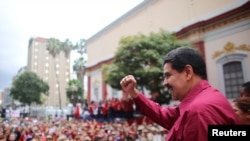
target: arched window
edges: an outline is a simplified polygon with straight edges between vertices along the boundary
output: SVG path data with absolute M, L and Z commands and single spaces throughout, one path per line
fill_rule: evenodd
M 232 61 L 234 62 L 230 62 L 223 65 L 224 78 L 225 86 L 226 97 L 229 98 L 234 98 L 239 97 L 239 94 L 241 86 L 244 82 L 243 74 L 242 63 L 239 61 Z
M 220 89 L 225 96 L 230 99 L 232 99 L 240 96 L 240 90 L 241 86 L 244 82 L 248 80 L 249 76 L 247 72 L 248 72 L 247 63 L 247 55 L 243 53 L 232 53 L 234 54 L 229 54 L 221 56 L 216 62 L 219 70 Z

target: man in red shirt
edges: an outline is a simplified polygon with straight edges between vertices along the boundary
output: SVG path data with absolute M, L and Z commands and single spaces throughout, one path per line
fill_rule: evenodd
M 226 97 L 219 91 L 210 85 L 207 79 L 205 62 L 200 55 L 195 49 L 188 47 L 180 47 L 171 51 L 165 56 L 163 65 L 164 75 L 163 85 L 167 87 L 171 94 L 173 99 L 181 102 L 178 106 L 163 108 L 159 104 L 152 101 L 145 97 L 136 87 L 136 81 L 133 75 L 129 75 L 123 78 L 120 83 L 123 90 L 130 95 L 133 99 L 140 112 L 145 115 L 153 121 L 166 128 L 169 132 L 166 140 L 171 141 L 208 141 L 208 125 L 215 125 L 238 124 L 238 119 Z

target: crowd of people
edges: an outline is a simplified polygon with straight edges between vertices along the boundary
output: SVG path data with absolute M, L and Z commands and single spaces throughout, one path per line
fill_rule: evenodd
M 85 105 L 82 109 L 84 110 L 79 110 L 78 106 L 82 106 L 81 105 L 77 105 L 75 109 L 74 114 L 76 118 L 81 118 L 85 120 L 90 120 L 94 119 L 101 122 L 103 121 L 112 122 L 115 118 L 119 118 L 128 120 L 133 119 L 133 117 L 136 111 L 133 100 L 129 98 L 124 98 L 120 99 L 116 98 L 112 98 L 105 101 L 96 102 L 92 101 L 87 105 Z
M 81 120 L 73 118 L 69 120 L 64 119 L 66 118 L 55 117 L 51 119 L 41 118 L 29 118 L 14 118 L 7 120 L 1 122 L 0 131 L 0 141 L 137 141 L 164 141 L 167 134 L 167 130 L 156 124 L 152 122 L 145 117 L 144 116 L 142 120 L 139 124 L 136 120 L 130 123 L 126 121 L 116 120 L 113 122 L 98 122 L 95 120 Z

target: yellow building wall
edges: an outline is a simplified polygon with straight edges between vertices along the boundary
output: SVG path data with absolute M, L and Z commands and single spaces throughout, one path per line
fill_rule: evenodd
M 89 39 L 87 41 L 87 51 L 88 57 L 87 66 L 92 66 L 103 60 L 113 57 L 116 50 L 119 44 L 119 41 L 122 36 L 126 36 L 133 35 L 140 33 L 147 34 L 150 32 L 157 32 L 161 29 L 172 31 L 178 30 L 182 28 L 187 25 L 212 16 L 218 14 L 223 11 L 231 8 L 235 6 L 240 4 L 240 2 L 236 0 L 221 0 L 217 1 L 205 0 L 146 0 L 142 4 L 142 6 L 139 6 L 127 13 L 113 23 L 105 28 Z

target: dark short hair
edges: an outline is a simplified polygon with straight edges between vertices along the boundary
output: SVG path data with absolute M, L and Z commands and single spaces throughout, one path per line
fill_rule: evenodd
M 164 58 L 163 66 L 164 65 L 167 63 L 171 63 L 172 64 L 172 68 L 178 71 L 178 72 L 182 72 L 184 69 L 186 65 L 188 65 L 192 66 L 194 73 L 198 75 L 203 79 L 207 79 L 206 66 L 204 61 L 202 57 L 198 51 L 196 49 L 189 47 L 183 46 L 185 47 L 179 47 L 173 50 L 172 49 L 169 53 L 168 52 Z
M 233 100 L 233 101 L 238 108 L 243 112 L 245 113 L 250 110 L 250 97 L 240 97 Z
M 246 82 L 241 86 L 244 88 L 245 94 L 246 92 L 249 97 L 250 95 L 250 81 Z

